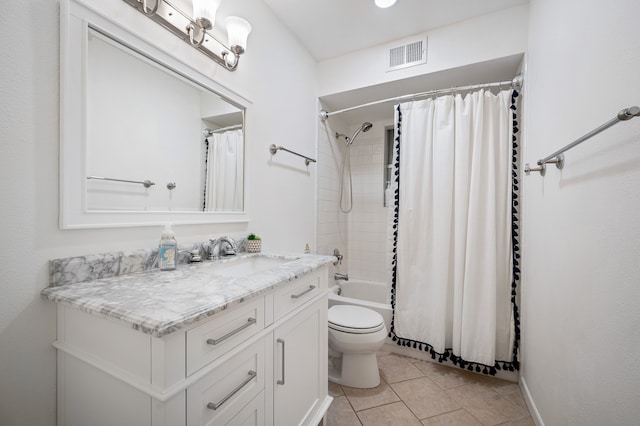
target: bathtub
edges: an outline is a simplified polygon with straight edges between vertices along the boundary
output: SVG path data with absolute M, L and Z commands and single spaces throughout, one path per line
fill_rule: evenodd
M 328 299 L 328 306 L 344 304 L 362 306 L 376 311 L 381 314 L 385 322 L 388 331 L 389 330 L 392 317 L 392 309 L 389 302 L 390 296 L 390 287 L 383 283 L 355 280 L 349 281 L 339 281 L 331 289 Z

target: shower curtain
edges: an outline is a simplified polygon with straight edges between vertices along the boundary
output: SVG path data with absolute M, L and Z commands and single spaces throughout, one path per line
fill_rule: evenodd
M 428 352 L 440 362 L 449 360 L 460 367 L 494 375 L 497 369 L 518 370 L 517 351 L 519 335 L 516 289 L 519 277 L 517 231 L 517 150 L 516 91 L 502 91 L 496 95 L 482 90 L 466 95 L 447 96 L 401 104 L 396 107 L 395 176 L 395 208 L 393 212 L 392 303 L 394 312 L 390 335 L 399 345 L 414 347 Z
M 207 171 L 205 193 L 205 211 L 242 211 L 243 207 L 243 133 L 242 129 L 238 129 L 214 134 L 208 137 Z

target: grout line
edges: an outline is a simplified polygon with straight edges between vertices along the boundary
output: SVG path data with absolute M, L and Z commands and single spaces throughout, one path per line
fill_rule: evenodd
M 416 415 L 407 405 L 404 401 L 400 399 L 399 401 L 395 401 L 368 408 L 358 411 L 355 412 L 361 424 L 362 424 L 362 421 L 359 416 L 358 413 L 387 406 L 395 404 L 400 403 L 409 411 L 414 418 L 416 420 L 421 423 L 421 421 Z
M 405 402 L 396 392 L 393 388 L 390 383 L 388 383 L 385 379 L 381 377 L 381 381 L 384 381 L 388 387 L 405 407 L 414 417 L 417 421 L 421 423 L 421 421 L 418 417 Z M 394 402 L 387 404 L 382 404 L 385 405 L 389 405 L 396 402 Z M 401 382 L 397 382 L 395 383 L 399 383 Z M 407 379 L 410 380 L 412 379 Z
M 477 418 L 470 412 L 466 409 L 467 408 L 462 407 L 463 410 L 473 418 L 479 423 L 482 425 L 486 425 L 481 420 Z
M 338 385 L 343 393 L 343 395 L 348 403 L 352 411 L 356 416 L 356 417 L 362 426 L 362 422 L 360 419 L 358 415 L 357 417 L 357 412 L 353 406 L 351 402 L 342 385 Z

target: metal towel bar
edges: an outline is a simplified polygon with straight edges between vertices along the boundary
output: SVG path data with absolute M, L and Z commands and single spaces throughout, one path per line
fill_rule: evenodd
M 155 183 L 150 181 L 150 180 L 141 181 L 125 180 L 121 179 L 109 178 L 97 176 L 87 176 L 86 180 L 101 180 L 112 181 L 130 183 L 138 184 L 142 184 L 145 188 L 149 188 L 150 186 L 155 185 Z
M 562 169 L 564 166 L 564 158 L 563 153 L 587 140 L 614 125 L 622 121 L 627 121 L 635 117 L 640 117 L 640 107 L 636 106 L 633 106 L 622 110 L 612 119 L 595 129 L 567 145 L 544 158 L 537 161 L 538 167 L 532 168 L 528 162 L 525 166 L 525 172 L 528 176 L 533 171 L 538 171 L 542 177 L 546 175 L 546 163 L 555 163 L 558 169 Z
M 271 144 L 269 149 L 272 155 L 276 154 L 278 150 L 282 150 L 290 153 L 303 158 L 305 159 L 305 165 L 307 166 L 312 162 L 317 162 L 316 160 L 298 153 L 290 150 L 281 146 L 276 146 L 275 144 Z

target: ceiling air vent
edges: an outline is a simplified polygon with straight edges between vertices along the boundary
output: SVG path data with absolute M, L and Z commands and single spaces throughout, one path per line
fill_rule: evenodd
M 412 42 L 407 44 L 389 49 L 389 59 L 387 71 L 391 71 L 417 65 L 426 63 L 427 43 L 427 38 Z

